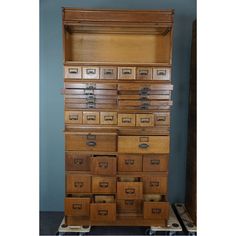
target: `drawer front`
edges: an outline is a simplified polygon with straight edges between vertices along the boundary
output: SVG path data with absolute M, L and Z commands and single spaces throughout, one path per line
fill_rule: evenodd
M 154 90 L 161 91 L 168 91 L 173 90 L 173 85 L 169 84 L 151 84 L 143 83 L 139 82 L 141 83 L 119 83 L 118 86 L 118 90 L 121 91 L 138 91 L 140 95 L 141 94 L 149 94 L 150 91 L 156 91 Z
M 65 123 L 72 124 L 82 124 L 82 112 L 80 111 L 65 111 Z
M 92 158 L 91 163 L 91 170 L 94 175 L 104 175 L 108 176 L 111 175 L 115 175 L 116 173 L 116 157 L 98 156 L 96 156 Z
M 116 125 L 117 123 L 117 112 L 100 112 L 100 123 L 104 125 Z
M 94 203 L 90 204 L 90 219 L 93 221 L 110 222 L 112 222 L 116 220 L 116 203 Z
M 166 154 L 162 155 L 144 155 L 143 158 L 143 171 L 168 171 L 168 165 L 169 155 L 165 155 Z
M 166 219 L 166 221 L 169 217 L 169 204 L 166 202 L 144 202 L 143 212 L 144 218 L 145 219 Z
M 140 155 L 119 155 L 118 160 L 118 171 L 130 172 L 134 171 L 142 171 L 142 156 Z
M 91 176 L 75 174 L 67 174 L 66 179 L 66 187 L 67 193 L 90 193 L 91 191 Z
M 76 90 L 74 91 L 81 90 L 85 91 L 85 95 L 86 93 L 86 92 L 90 94 L 90 92 L 97 90 L 115 90 L 117 89 L 117 85 L 114 83 L 95 83 L 91 82 L 85 83 L 71 83 L 67 82 L 66 84 L 65 82 L 65 89 L 69 89 L 69 91 L 71 91 Z
M 118 126 L 135 126 L 135 114 L 118 114 Z
M 81 71 L 82 73 L 81 67 L 73 66 L 74 67 L 66 66 L 64 68 L 64 75 L 65 79 L 80 79 L 82 78 L 82 74 Z
M 144 188 L 143 186 L 144 192 L 144 194 L 166 194 L 167 192 L 167 176 L 155 176 L 151 175 L 153 176 L 145 176 L 144 175 L 143 180 Z
M 118 139 L 118 152 L 123 153 L 169 153 L 169 144 L 170 140 L 169 136 L 119 136 Z
M 136 76 L 137 80 L 151 80 L 152 78 L 152 68 L 144 67 L 138 67 L 137 70 L 137 74 Z
M 128 199 L 130 200 L 117 200 L 117 209 L 118 213 L 141 213 L 142 211 L 142 200 L 132 200 Z
M 88 103 L 90 102 L 82 104 L 74 103 L 65 103 L 65 109 L 117 109 L 117 104 L 99 104 L 95 102 L 96 103 Z
M 117 199 L 127 199 L 127 200 L 131 199 L 135 200 L 136 199 L 142 199 L 143 195 L 143 183 L 141 182 L 117 182 Z
M 113 80 L 117 79 L 117 69 L 116 67 L 112 67 L 108 66 L 106 67 L 100 67 L 100 79 L 106 79 Z
M 135 80 L 135 74 L 136 74 L 135 72 L 136 68 L 134 67 L 118 67 L 118 79 L 123 80 Z
M 91 155 L 87 154 L 81 154 L 78 152 L 66 152 L 65 155 L 66 156 L 65 161 L 66 170 L 69 171 L 89 171 L 90 169 L 90 163 Z
M 114 177 L 92 177 L 92 192 L 98 194 L 109 194 L 116 193 L 116 178 Z
M 99 79 L 99 67 L 83 67 L 83 79 Z
M 99 112 L 83 112 L 83 124 L 99 124 L 100 120 L 99 116 Z
M 114 134 L 102 134 L 92 133 L 94 134 L 86 133 L 82 134 L 81 132 L 80 134 L 74 133 L 66 133 L 65 136 L 65 149 L 69 151 L 77 151 L 75 150 L 82 151 L 100 151 L 115 152 L 116 150 L 116 135 Z
M 158 112 L 154 114 L 154 120 L 155 126 L 162 125 L 170 125 L 170 113 L 168 112 Z
M 171 69 L 169 68 L 153 68 L 153 80 L 166 80 L 164 81 L 169 80 L 167 81 L 171 80 Z
M 64 204 L 65 206 L 65 215 L 68 216 L 74 216 L 89 217 L 90 213 L 90 198 L 65 198 Z
M 150 126 L 154 126 L 154 115 L 152 114 L 136 114 L 136 126 L 140 126 L 145 127 Z

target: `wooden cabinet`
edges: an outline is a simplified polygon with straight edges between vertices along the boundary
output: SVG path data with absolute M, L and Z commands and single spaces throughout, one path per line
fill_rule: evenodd
M 169 206 L 167 193 L 168 181 L 168 165 L 170 149 L 170 113 L 173 102 L 171 98 L 173 87 L 171 83 L 172 53 L 173 23 L 173 10 L 138 11 L 116 10 L 88 10 L 65 8 L 63 12 L 64 79 L 64 86 L 65 160 L 65 224 L 76 226 L 82 225 L 145 226 L 163 226 L 167 224 L 169 213 Z

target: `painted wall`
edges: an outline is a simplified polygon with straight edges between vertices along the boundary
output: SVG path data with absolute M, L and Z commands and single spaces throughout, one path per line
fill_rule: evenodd
M 169 200 L 172 202 L 183 202 L 185 198 L 185 178 L 187 134 L 188 96 L 190 56 L 191 42 L 191 29 L 193 20 L 196 18 L 196 0 L 110 0 L 52 0 L 41 0 L 40 3 L 40 211 L 63 211 L 64 189 L 64 158 L 63 123 L 63 97 L 60 93 L 60 90 L 63 86 L 63 63 L 61 7 L 70 7 L 100 9 L 175 9 L 174 37 L 173 54 L 173 70 L 172 79 L 174 86 L 173 98 L 174 102 L 171 121 L 171 150 L 169 184 Z

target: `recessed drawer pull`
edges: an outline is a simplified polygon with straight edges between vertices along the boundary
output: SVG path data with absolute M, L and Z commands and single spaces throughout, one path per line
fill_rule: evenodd
M 113 121 L 114 116 L 104 116 L 104 120 L 107 121 Z
M 132 200 L 125 200 L 125 205 L 130 205 L 128 206 L 134 205 L 134 201 Z
M 96 74 L 96 69 L 86 69 L 86 74 L 90 75 L 91 73 L 92 75 Z
M 159 208 L 152 208 L 152 214 L 160 214 L 161 213 L 161 209 Z
M 160 183 L 157 181 L 150 181 L 150 187 L 159 187 Z
M 159 165 L 160 164 L 160 160 L 150 160 L 150 164 L 153 165 Z
M 112 75 L 113 73 L 113 69 L 105 69 L 104 72 L 105 75 Z
M 92 120 L 96 120 L 96 116 L 94 115 L 87 115 L 86 119 L 90 121 Z
M 128 165 L 134 165 L 134 160 L 127 159 L 129 160 L 125 160 L 125 164 Z
M 96 99 L 95 95 L 93 94 L 89 94 L 87 97 L 87 99 Z
M 103 216 L 107 216 L 108 214 L 108 210 L 98 210 L 98 215 Z
M 87 103 L 87 108 L 96 108 L 96 104 L 94 103 Z
M 135 193 L 135 189 L 133 188 L 127 188 L 126 190 L 125 188 L 125 193 L 128 194 L 134 194 Z
M 74 182 L 74 187 L 77 188 L 81 188 L 85 185 L 84 184 L 83 182 L 76 181 L 78 182 Z
M 98 165 L 100 168 L 104 168 L 104 169 L 108 168 L 108 162 L 99 162 Z
M 84 92 L 85 95 L 94 95 L 94 90 L 92 89 L 85 89 Z
M 149 147 L 149 145 L 145 143 L 141 143 L 143 144 L 139 144 L 139 148 L 143 148 L 144 149 Z
M 74 210 L 81 210 L 82 208 L 82 204 L 73 204 L 72 207 Z
M 142 118 L 140 119 L 141 123 L 150 123 L 150 118 Z
M 158 76 L 162 76 L 166 75 L 166 70 L 157 70 L 157 74 Z
M 156 117 L 156 120 L 159 121 L 165 121 L 166 119 L 166 117 L 164 116 L 160 116 Z
M 107 188 L 109 185 L 109 183 L 107 182 L 100 182 L 99 185 L 99 187 L 103 188 Z
M 96 142 L 92 141 L 88 141 L 90 142 L 86 142 L 87 145 L 92 147 L 96 146 Z
M 131 123 L 131 118 L 122 118 L 122 123 Z
M 139 73 L 139 75 L 148 75 L 148 70 L 140 70 Z
M 132 74 L 132 70 L 130 69 L 122 69 L 122 74 L 125 75 L 131 75 Z
M 69 68 L 68 70 L 70 74 L 77 74 L 78 72 L 78 68 Z
M 82 165 L 84 161 L 83 159 L 79 158 L 75 158 L 74 160 L 74 164 L 77 165 Z
M 78 115 L 69 115 L 69 120 L 78 120 Z

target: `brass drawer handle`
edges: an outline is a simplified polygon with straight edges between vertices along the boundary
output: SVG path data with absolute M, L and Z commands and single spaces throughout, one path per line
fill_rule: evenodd
M 90 75 L 91 73 L 92 75 L 96 74 L 96 69 L 86 69 L 86 74 Z
M 131 118 L 122 118 L 122 123 L 131 123 Z
M 107 216 L 108 214 L 108 210 L 98 210 L 98 215 L 103 216 Z
M 99 162 L 98 164 L 99 168 L 104 168 L 104 169 L 108 168 L 108 162 Z
M 160 76 L 165 76 L 166 74 L 166 70 L 157 70 L 157 75 Z
M 150 163 L 152 165 L 159 165 L 160 164 L 160 160 L 151 160 Z
M 86 142 L 87 146 L 91 146 L 92 147 L 96 146 L 96 142 L 94 141 L 88 141 L 90 142 Z
M 145 143 L 141 143 L 143 144 L 139 144 L 139 148 L 145 149 L 149 147 L 149 145 Z
M 78 115 L 69 115 L 69 120 L 78 120 Z
M 134 160 L 128 159 L 126 161 L 125 159 L 125 164 L 128 165 L 134 165 Z
M 88 94 L 87 99 L 96 99 L 96 98 L 94 94 Z
M 103 188 L 107 188 L 109 185 L 109 183 L 107 182 L 100 182 L 99 185 L 99 187 Z
M 141 123 L 150 123 L 150 118 L 142 118 L 140 119 Z
M 126 190 L 125 188 L 125 193 L 128 194 L 134 194 L 135 193 L 135 189 L 133 188 L 127 188 Z
M 144 75 L 142 76 L 148 75 L 148 70 L 139 70 L 139 75 Z
M 130 69 L 122 69 L 122 74 L 125 75 L 131 75 L 132 74 L 132 70 Z
M 69 68 L 68 71 L 70 74 L 77 74 L 78 72 L 78 68 Z
M 113 121 L 114 116 L 104 116 L 104 120 L 107 121 Z
M 88 121 L 95 121 L 96 120 L 96 116 L 94 115 L 87 115 L 86 118 Z
M 94 90 L 92 89 L 85 89 L 84 92 L 85 95 L 94 95 Z
M 73 204 L 72 207 L 74 210 L 81 210 L 82 208 L 82 204 Z
M 134 201 L 132 200 L 125 200 L 125 205 L 130 205 L 128 206 L 134 205 Z
M 104 75 L 112 75 L 114 73 L 113 70 L 114 69 L 104 69 Z
M 96 108 L 96 103 L 87 103 L 87 108 Z
M 83 184 L 85 183 L 77 181 L 75 182 L 74 183 L 74 187 L 77 188 L 81 188 L 85 185 Z
M 150 181 L 150 187 L 159 187 L 160 186 L 160 182 L 158 181 Z
M 152 208 L 152 214 L 160 214 L 161 213 L 161 209 L 159 208 Z
M 82 165 L 84 161 L 83 159 L 79 158 L 75 158 L 74 160 L 74 164 L 77 165 Z
M 164 116 L 157 116 L 156 119 L 158 121 L 165 121 L 166 119 L 166 117 Z
M 88 83 L 87 85 L 86 83 L 86 88 L 91 90 L 96 89 L 96 84 Z

